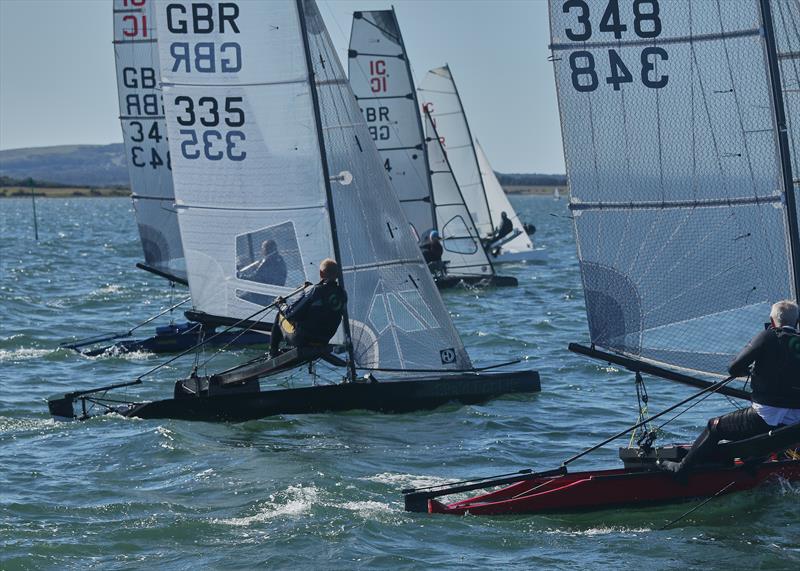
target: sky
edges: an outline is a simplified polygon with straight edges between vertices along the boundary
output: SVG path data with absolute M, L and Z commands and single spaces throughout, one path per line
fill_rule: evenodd
M 317 0 L 340 58 L 346 57 L 353 11 L 386 9 L 394 5 L 417 83 L 429 69 L 448 63 L 458 85 L 473 135 L 480 140 L 495 170 L 505 172 L 564 173 L 564 165 L 554 79 L 547 48 L 549 35 L 547 0 Z M 112 0 L 0 0 L 0 150 L 70 144 L 104 144 L 122 141 L 117 99 L 112 39 Z

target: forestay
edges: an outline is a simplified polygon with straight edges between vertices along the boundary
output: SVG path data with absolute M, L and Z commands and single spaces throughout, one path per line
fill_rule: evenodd
M 495 272 L 482 245 L 472 217 L 468 209 L 450 166 L 448 156 L 443 147 L 432 118 L 429 113 L 425 112 L 426 145 L 431 172 L 432 187 L 437 223 L 442 239 L 444 252 L 443 259 L 448 261 L 449 274 L 464 275 L 491 276 Z
M 400 30 L 393 10 L 354 12 L 350 39 L 349 60 L 349 81 L 368 126 L 369 132 L 379 151 L 389 178 L 411 226 L 414 236 L 418 240 L 435 227 L 428 166 L 424 150 L 423 135 L 416 94 Z
M 448 65 L 428 71 L 418 90 L 422 93 L 422 106 L 431 114 L 448 155 L 450 165 L 479 232 L 482 237 L 490 237 L 493 233 L 497 222 L 493 221 L 487 200 L 470 130 L 457 89 Z
M 159 79 L 159 65 L 153 0 L 114 0 L 114 46 L 120 116 L 133 201 L 146 266 L 164 274 L 185 281 L 186 275 L 183 253 L 175 208 L 170 157 Z
M 479 142 L 475 140 L 475 148 L 479 166 L 492 218 L 499 225 L 502 213 L 505 212 L 513 224 L 514 232 L 518 232 L 517 236 L 502 246 L 502 252 L 521 252 L 533 250 L 533 245 L 526 231 L 522 222 L 508 199 L 493 170 Z
M 730 2 L 635 0 L 594 2 L 550 0 L 551 40 L 573 212 L 592 343 L 605 349 L 670 366 L 721 375 L 734 355 L 762 326 L 774 301 L 794 296 L 788 231 L 767 69 L 757 0 Z
M 165 82 L 165 104 L 174 162 L 175 188 L 193 298 L 199 310 L 218 315 L 243 318 L 277 296 L 287 293 L 305 280 L 316 281 L 319 261 L 338 252 L 343 269 L 356 363 L 360 367 L 468 369 L 470 362 L 410 232 L 314 2 L 229 2 L 196 4 L 164 0 L 158 4 L 161 61 Z M 310 90 L 310 77 L 315 79 L 316 95 Z

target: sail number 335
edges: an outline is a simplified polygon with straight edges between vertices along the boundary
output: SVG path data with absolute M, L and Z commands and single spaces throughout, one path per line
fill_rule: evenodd
M 630 23 L 637 38 L 649 40 L 660 36 L 662 29 L 659 0 L 634 0 L 632 4 L 632 14 L 621 14 L 619 0 L 609 0 L 602 12 L 591 13 L 588 0 L 566 0 L 562 5 L 562 13 L 574 16 L 576 21 L 563 31 L 570 41 L 586 43 L 594 38 L 604 42 L 610 33 L 614 39 L 621 40 L 624 32 L 628 32 Z M 667 51 L 661 47 L 649 46 L 642 49 L 633 72 L 630 61 L 626 62 L 620 54 L 619 49 L 607 49 L 608 71 L 605 83 L 611 86 L 615 91 L 619 91 L 624 83 L 634 83 L 634 73 L 638 72 L 641 83 L 647 88 L 660 89 L 667 85 L 669 77 L 658 70 L 659 64 L 669 59 Z M 600 76 L 596 59 L 601 54 L 584 49 L 572 51 L 568 60 L 570 68 L 572 85 L 578 92 L 593 92 L 600 86 Z M 597 24 L 597 30 L 593 27 L 593 22 Z

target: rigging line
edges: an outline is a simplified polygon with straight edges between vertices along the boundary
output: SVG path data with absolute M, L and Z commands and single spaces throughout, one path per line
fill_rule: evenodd
M 135 382 L 141 382 L 142 378 L 151 374 L 191 352 L 203 347 L 212 340 L 218 337 L 236 327 L 240 324 L 251 320 L 258 315 L 267 311 L 277 304 L 277 299 L 276 301 L 229 326 L 222 331 L 208 338 L 203 338 L 201 342 L 189 348 L 175 356 L 142 374 L 137 377 Z M 304 284 L 282 299 L 287 299 L 305 290 L 308 286 Z
M 714 499 L 722 494 L 732 486 L 735 484 L 736 480 L 733 480 L 727 484 L 713 495 L 707 498 L 699 504 L 683 514 L 674 520 L 671 521 L 660 528 L 659 527 L 659 531 L 665 530 L 705 505 Z
M 635 430 L 644 425 L 668 413 L 705 394 L 715 392 L 736 378 L 731 376 L 709 386 L 666 409 L 632 426 L 577 454 L 569 458 L 562 463 L 562 467 L 566 467 L 567 465 L 584 456 L 621 437 L 633 430 Z

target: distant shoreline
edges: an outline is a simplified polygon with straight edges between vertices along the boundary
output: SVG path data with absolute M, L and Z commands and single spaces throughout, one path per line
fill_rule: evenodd
M 30 197 L 32 191 L 37 198 L 60 198 L 83 197 L 87 198 L 98 197 L 129 197 L 131 193 L 128 188 L 101 188 L 79 187 L 36 187 L 12 186 L 0 186 L 0 198 L 13 198 Z M 525 195 L 552 196 L 554 189 L 558 189 L 562 197 L 568 197 L 568 186 L 539 186 L 513 185 L 504 187 L 504 191 L 510 195 Z
M 129 189 L 125 188 L 100 188 L 78 187 L 33 187 L 11 186 L 0 186 L 0 198 L 17 198 L 30 197 L 32 193 L 38 198 L 62 198 L 83 197 L 87 198 L 98 197 L 129 197 L 131 193 Z

